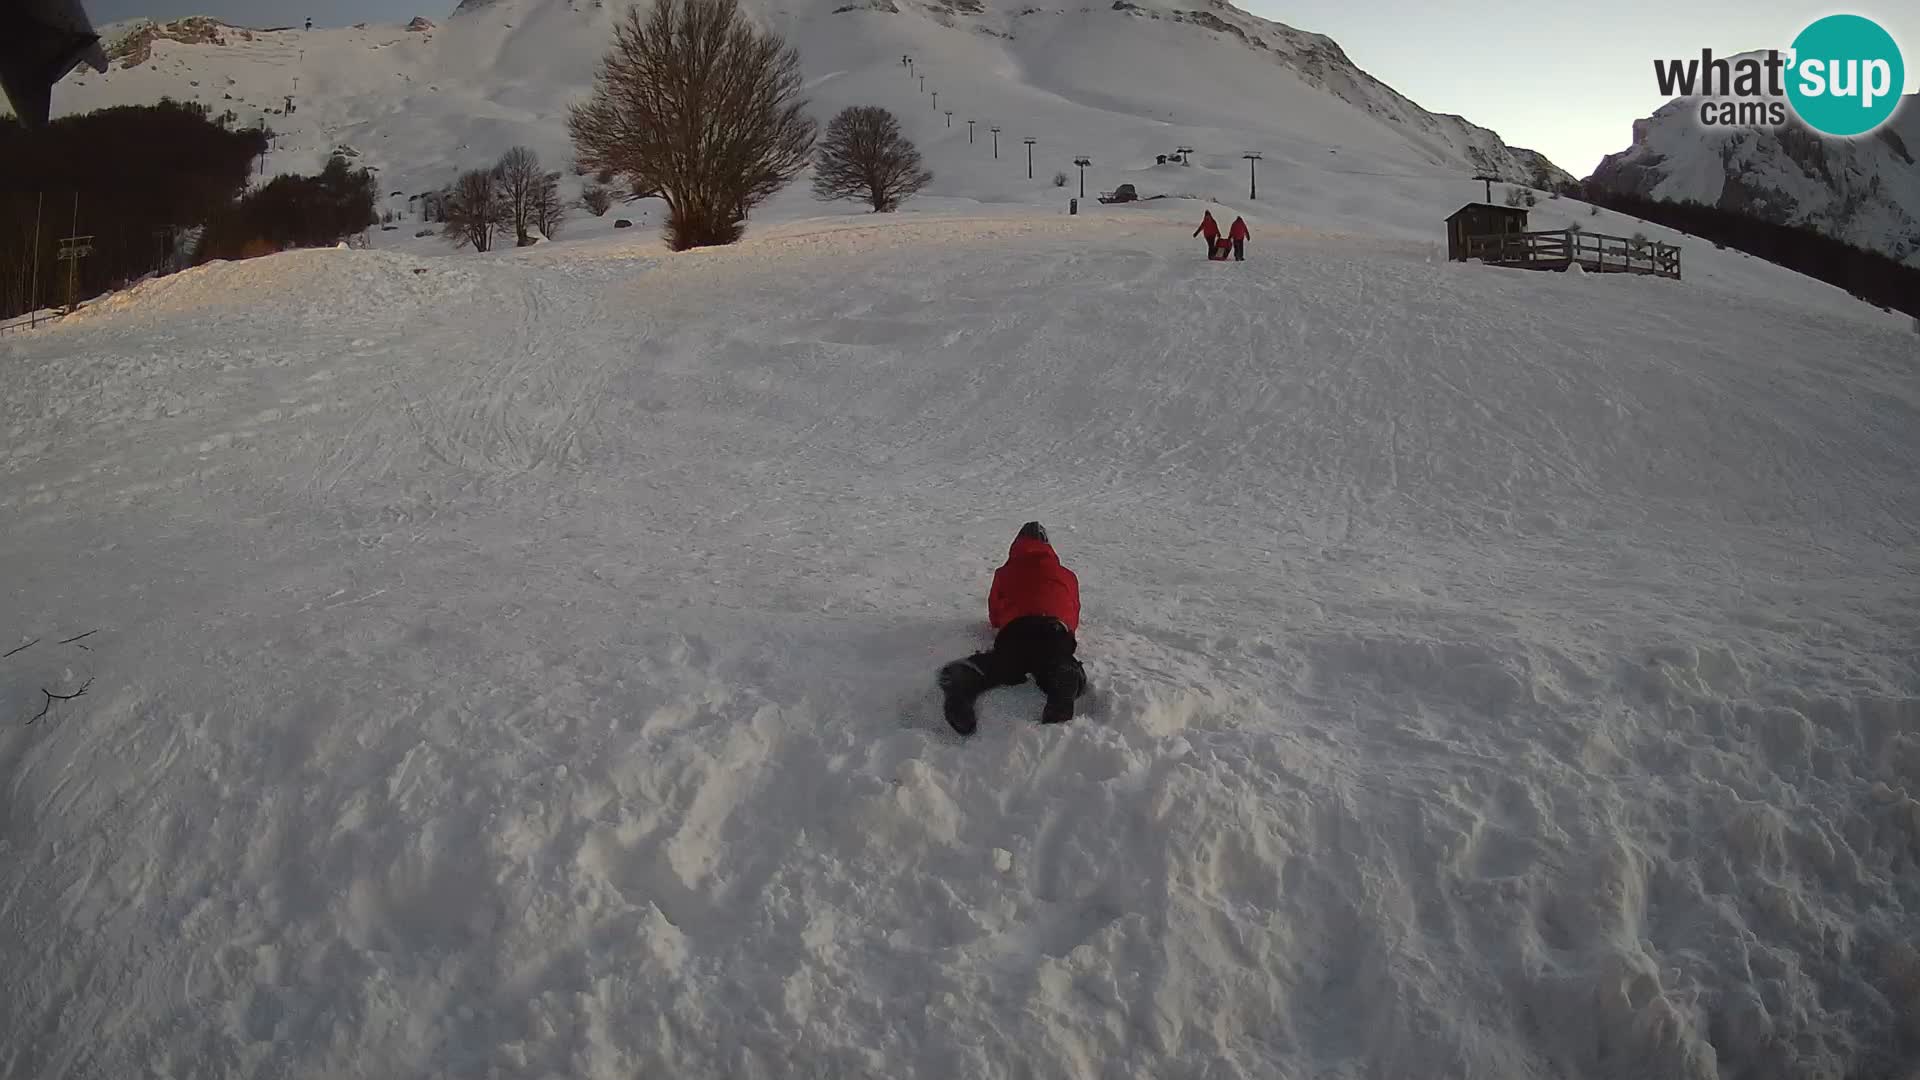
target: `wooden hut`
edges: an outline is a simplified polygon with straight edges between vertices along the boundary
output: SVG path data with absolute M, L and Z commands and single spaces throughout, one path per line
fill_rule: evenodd
M 1503 236 L 1523 233 L 1527 230 L 1528 211 L 1524 208 L 1480 202 L 1466 204 L 1447 218 L 1448 258 L 1452 261 L 1463 261 L 1469 258 L 1467 241 L 1469 237 Z
M 1576 225 L 1558 231 L 1527 232 L 1527 211 L 1523 208 L 1471 202 L 1447 218 L 1448 256 L 1453 262 L 1477 259 L 1488 265 L 1547 271 L 1564 271 L 1577 264 L 1589 272 L 1643 274 L 1677 279 L 1681 277 L 1680 247 L 1652 240 L 1641 234 L 1628 238 L 1589 232 Z

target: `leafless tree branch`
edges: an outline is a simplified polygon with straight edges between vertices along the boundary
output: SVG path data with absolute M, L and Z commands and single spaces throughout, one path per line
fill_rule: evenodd
M 26 723 L 30 726 L 47 715 L 54 701 L 68 701 L 84 695 L 92 684 L 93 678 L 89 677 L 78 690 L 68 694 L 56 694 L 43 688 L 42 692 L 46 699 L 42 710 Z

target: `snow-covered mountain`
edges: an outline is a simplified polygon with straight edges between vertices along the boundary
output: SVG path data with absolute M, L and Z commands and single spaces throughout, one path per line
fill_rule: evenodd
M 1590 180 L 1613 190 L 1673 200 L 1690 200 L 1743 212 L 1770 221 L 1804 225 L 1849 242 L 1920 266 L 1920 95 L 1906 97 L 1892 119 L 1871 135 L 1849 140 L 1822 136 L 1803 125 L 1788 111 L 1789 125 L 1779 128 L 1704 126 L 1698 122 L 1699 98 L 1675 99 L 1634 124 L 1632 146 L 1603 160 Z
M 1159 0 L 1045 7 L 1014 0 L 747 0 L 748 14 L 783 32 L 800 50 L 820 115 L 857 102 L 924 110 L 922 130 L 953 131 L 930 105 L 934 91 L 958 128 L 969 117 L 1004 128 L 1010 155 L 1031 135 L 1045 176 L 1088 149 L 1087 136 L 1110 148 L 1119 134 L 1135 144 L 1120 160 L 1096 161 L 1097 171 L 1148 163 L 1184 144 L 1196 146 L 1196 160 L 1241 164 L 1242 151 L 1260 150 L 1279 167 L 1340 155 L 1348 167 L 1438 177 L 1483 171 L 1542 186 L 1568 177 L 1549 161 L 1457 116 L 1429 113 L 1360 69 L 1329 39 L 1251 16 L 1220 0 Z M 107 74 L 70 77 L 55 90 L 56 115 L 166 95 L 235 111 L 243 124 L 263 120 L 280 133 L 267 170 L 311 170 L 339 145 L 352 146 L 399 187 L 418 190 L 518 143 L 531 146 L 556 163 L 568 157 L 563 110 L 583 96 L 625 5 L 617 0 L 467 0 L 437 27 L 366 26 L 325 30 L 243 30 L 201 20 L 107 27 L 117 58 Z M 910 53 L 927 81 L 925 98 L 900 63 Z

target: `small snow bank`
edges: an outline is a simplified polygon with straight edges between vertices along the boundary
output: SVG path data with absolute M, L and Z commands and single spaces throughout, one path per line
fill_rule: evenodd
M 198 310 L 257 312 L 271 309 L 303 311 L 308 315 L 413 308 L 471 293 L 477 279 L 474 269 L 456 262 L 340 247 L 295 250 L 238 261 L 219 260 L 151 280 L 109 296 L 83 309 L 72 322 L 120 317 L 139 318 Z

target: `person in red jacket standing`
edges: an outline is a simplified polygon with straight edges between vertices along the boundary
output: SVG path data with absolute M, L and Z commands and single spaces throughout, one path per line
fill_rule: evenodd
M 1251 236 L 1243 218 L 1236 216 L 1228 231 L 1228 237 L 1231 242 L 1234 256 L 1237 261 L 1244 261 L 1244 244 Z
M 1062 723 L 1072 719 L 1075 700 L 1087 690 L 1085 670 L 1075 656 L 1080 604 L 1077 576 L 1060 561 L 1039 521 L 1024 524 L 1010 546 L 1007 561 L 996 570 L 989 596 L 989 623 L 997 632 L 992 649 L 946 665 L 938 672 L 947 722 L 961 735 L 971 735 L 977 726 L 973 703 L 981 693 L 992 687 L 1018 685 L 1031 676 L 1047 698 L 1039 722 Z
M 1220 235 L 1220 228 L 1209 210 L 1203 212 L 1203 220 L 1192 235 L 1205 237 L 1207 244 L 1208 259 L 1213 259 Z

